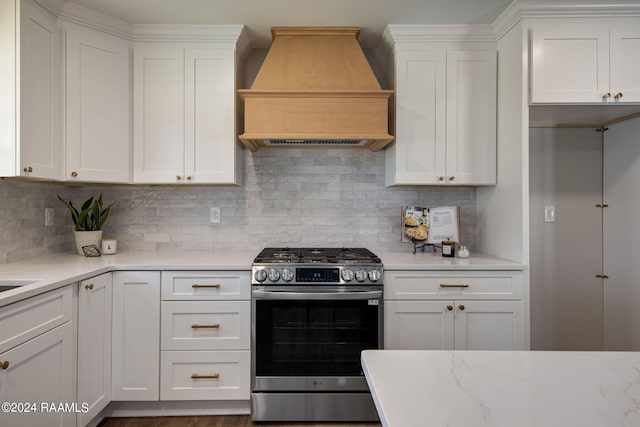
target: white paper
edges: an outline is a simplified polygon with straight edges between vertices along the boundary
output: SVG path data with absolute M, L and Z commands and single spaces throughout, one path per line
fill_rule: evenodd
M 443 207 L 431 208 L 429 211 L 429 229 L 428 242 L 440 244 L 444 240 L 452 240 L 459 243 L 459 211 L 458 207 L 454 206 L 452 207 Z

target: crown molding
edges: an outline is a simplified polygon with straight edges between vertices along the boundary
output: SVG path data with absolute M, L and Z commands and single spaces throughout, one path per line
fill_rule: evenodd
M 66 0 L 35 0 L 33 1 L 42 7 L 55 16 L 58 16 Z
M 524 18 L 615 18 L 640 16 L 640 4 L 600 4 L 586 5 L 582 4 L 566 5 L 545 5 L 528 3 L 526 0 L 521 2 L 521 16 Z
M 402 42 L 495 42 L 495 33 L 491 25 L 401 25 L 391 24 L 386 27 L 382 38 L 387 38 L 395 43 Z
M 80 25 L 106 33 L 118 37 L 131 41 L 133 41 L 133 24 L 95 11 L 93 10 L 67 1 L 61 11 L 58 17 L 61 20 Z
M 493 23 L 492 26 L 494 29 L 496 35 L 496 39 L 499 40 L 506 34 L 516 25 L 520 22 L 522 16 L 521 9 L 521 5 L 519 0 L 514 0 Z
M 244 25 L 185 25 L 163 24 L 133 24 L 133 34 L 135 42 L 208 42 L 231 43 L 236 44 L 240 38 L 245 43 L 249 43 L 248 38 L 245 40 L 246 33 Z

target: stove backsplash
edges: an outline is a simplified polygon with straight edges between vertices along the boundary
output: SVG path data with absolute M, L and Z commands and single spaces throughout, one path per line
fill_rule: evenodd
M 467 187 L 384 187 L 384 152 L 339 149 L 321 150 L 308 149 L 264 150 L 252 153 L 245 150 L 244 184 L 238 187 L 226 186 L 142 186 L 138 185 L 74 187 L 62 185 L 0 180 L 0 264 L 52 253 L 71 251 L 73 247 L 72 224 L 67 210 L 56 198 L 56 193 L 80 203 L 90 195 L 102 193 L 106 203 L 118 200 L 104 230 L 104 236 L 118 238 L 118 250 L 247 250 L 256 252 L 266 246 L 362 246 L 374 251 L 409 251 L 411 244 L 401 243 L 400 207 L 404 205 L 431 206 L 459 206 L 461 210 L 461 241 L 474 250 L 476 189 Z M 55 226 L 44 227 L 44 207 L 55 207 Z M 221 224 L 209 224 L 209 207 L 221 207 Z

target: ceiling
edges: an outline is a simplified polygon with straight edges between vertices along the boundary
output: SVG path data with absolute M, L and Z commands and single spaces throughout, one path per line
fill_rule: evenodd
M 375 46 L 387 24 L 491 24 L 513 0 L 73 0 L 74 3 L 131 23 L 152 24 L 244 24 L 247 28 L 253 48 L 269 48 L 271 41 L 270 28 L 274 26 L 356 26 L 362 29 L 360 38 L 361 44 L 365 47 Z

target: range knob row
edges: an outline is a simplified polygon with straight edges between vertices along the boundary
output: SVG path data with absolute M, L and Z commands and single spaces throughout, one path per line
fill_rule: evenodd
M 293 280 L 294 274 L 292 270 L 288 269 L 283 269 L 281 272 L 276 269 L 271 268 L 267 269 L 255 270 L 254 277 L 256 281 L 262 283 L 268 278 L 270 282 L 277 282 L 281 277 L 284 282 L 289 282 Z M 372 282 L 378 282 L 382 276 L 380 270 L 371 270 L 367 272 L 366 270 L 358 270 L 354 271 L 349 269 L 343 269 L 341 273 L 341 277 L 343 281 L 348 282 L 355 280 L 359 282 L 364 282 L 367 278 Z

